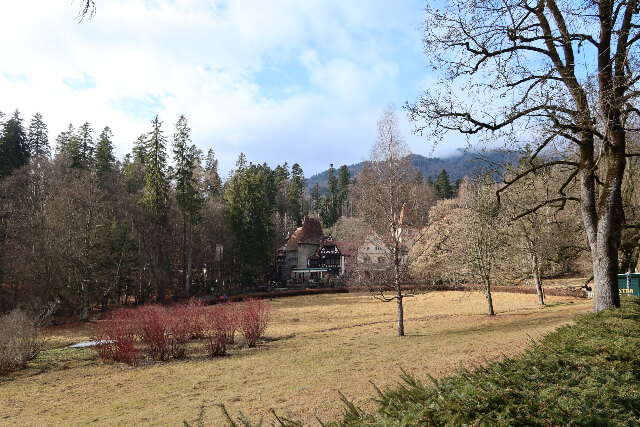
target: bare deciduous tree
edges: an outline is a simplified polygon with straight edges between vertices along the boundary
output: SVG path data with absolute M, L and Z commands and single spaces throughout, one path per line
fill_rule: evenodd
M 565 209 L 561 211 L 549 206 L 536 209 L 540 204 L 544 204 L 548 197 L 560 183 L 565 182 L 571 171 L 560 165 L 560 166 L 539 171 L 521 179 L 512 185 L 512 189 L 502 198 L 502 204 L 510 221 L 508 230 L 509 257 L 506 261 L 513 276 L 525 276 L 532 279 L 537 292 L 539 305 L 544 305 L 543 276 L 553 272 L 555 264 L 565 269 L 559 273 L 567 273 L 570 267 L 564 261 L 569 258 L 578 258 L 582 252 L 587 251 L 586 240 L 579 219 L 579 213 L 574 209 Z M 520 172 L 531 167 L 531 163 L 523 162 L 517 170 L 506 171 L 505 178 L 508 182 Z M 574 195 L 577 191 L 576 184 L 566 190 Z
M 387 263 L 380 263 L 388 266 L 387 274 L 380 274 L 376 279 L 384 284 L 392 283 L 395 295 L 389 297 L 385 295 L 382 286 L 376 298 L 386 302 L 396 301 L 398 316 L 398 336 L 404 336 L 404 316 L 403 299 L 408 296 L 402 292 L 401 283 L 407 271 L 407 229 L 412 227 L 417 228 L 424 226 L 415 220 L 419 217 L 414 213 L 429 209 L 434 202 L 434 197 L 428 198 L 414 188 L 417 184 L 408 157 L 410 153 L 407 145 L 400 134 L 397 119 L 392 107 L 388 106 L 384 111 L 378 122 L 378 138 L 371 151 L 369 164 L 361 171 L 352 190 L 358 213 L 372 228 L 385 243 Z
M 591 252 L 595 285 L 594 312 L 620 305 L 617 287 L 618 252 L 624 219 L 621 189 L 627 157 L 635 154 L 627 152 L 627 134 L 637 130 L 627 125 L 629 118 L 639 112 L 635 105 L 640 77 L 637 61 L 638 43 L 640 39 L 639 5 L 637 0 L 583 2 L 547 0 L 515 0 L 499 1 L 453 0 L 441 6 L 428 6 L 425 27 L 425 48 L 434 66 L 443 70 L 443 78 L 434 89 L 427 91 L 418 102 L 408 107 L 412 119 L 419 123 L 417 131 L 432 129 L 436 135 L 452 130 L 469 135 L 503 137 L 511 144 L 533 141 L 539 134 L 545 136 L 532 152 L 533 159 L 554 144 L 564 145 L 572 155 L 550 160 L 521 173 L 514 180 L 547 166 L 562 164 L 574 167 L 570 177 L 580 181 L 580 198 L 566 195 L 563 185 L 545 204 L 561 207 L 569 200 L 579 200 Z

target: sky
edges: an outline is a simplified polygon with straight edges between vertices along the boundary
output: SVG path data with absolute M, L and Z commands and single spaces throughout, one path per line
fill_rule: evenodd
M 447 156 L 463 143 L 440 143 L 436 148 L 425 138 L 413 134 L 401 105 L 417 100 L 420 93 L 433 79 L 421 46 L 424 0 L 315 0 L 225 1 L 203 0 L 97 0 L 94 18 L 80 22 L 77 18 L 81 5 L 79 0 L 6 1 L 0 8 L 0 37 L 3 55 L 0 64 L 0 110 L 9 115 L 17 108 L 27 125 L 33 114 L 40 111 L 49 128 L 50 142 L 71 123 L 76 127 L 89 121 L 96 137 L 105 125 L 113 130 L 116 155 L 120 158 L 130 151 L 138 136 L 151 130 L 151 120 L 158 114 L 170 143 L 178 116 L 185 115 L 192 130 L 192 140 L 205 154 L 211 147 L 219 160 L 220 175 L 226 175 L 242 151 L 250 162 L 271 165 L 300 163 L 307 177 L 326 169 L 331 162 L 337 166 L 366 160 L 376 137 L 376 123 L 386 105 L 395 104 L 405 139 L 414 153 L 430 156 Z

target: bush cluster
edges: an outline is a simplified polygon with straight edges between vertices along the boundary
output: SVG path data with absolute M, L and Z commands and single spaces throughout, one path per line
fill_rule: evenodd
M 269 304 L 262 300 L 248 300 L 242 303 L 222 304 L 206 307 L 196 301 L 170 308 L 159 305 L 150 305 L 137 308 L 123 308 L 113 311 L 109 316 L 99 323 L 94 332 L 93 337 L 98 343 L 95 348 L 102 361 L 106 363 L 121 362 L 133 365 L 139 363 L 143 351 L 154 360 L 180 359 L 186 356 L 188 343 L 193 339 L 200 339 L 208 356 L 221 356 L 226 354 L 229 345 L 234 343 L 235 330 L 239 330 L 243 335 L 247 346 L 254 347 L 265 331 L 269 318 Z
M 27 362 L 37 356 L 42 346 L 42 340 L 39 331 L 39 327 L 37 319 L 21 309 L 15 309 L 7 314 L 0 317 L 0 375 L 1 375 L 13 370 L 25 367 Z

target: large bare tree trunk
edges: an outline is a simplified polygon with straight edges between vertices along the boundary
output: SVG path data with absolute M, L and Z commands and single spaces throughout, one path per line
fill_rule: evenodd
M 545 305 L 544 300 L 544 295 L 543 291 L 541 275 L 540 276 L 539 260 L 538 255 L 534 252 L 532 252 L 531 255 L 533 278 L 537 293 L 538 299 L 538 305 Z
M 595 187 L 595 177 L 594 152 L 593 145 L 583 146 L 581 150 L 581 163 L 583 167 L 581 184 L 582 212 L 591 252 L 594 277 L 594 298 L 593 311 L 598 312 L 608 308 L 620 307 L 620 301 L 617 283 L 618 265 L 618 252 L 621 241 L 621 234 L 624 218 L 621 189 L 625 165 L 624 131 L 621 135 L 612 129 L 611 144 L 605 147 L 601 160 L 604 164 L 604 186 L 598 196 Z

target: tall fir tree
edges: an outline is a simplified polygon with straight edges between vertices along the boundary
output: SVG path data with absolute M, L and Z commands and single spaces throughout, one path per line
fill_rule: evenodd
M 209 149 L 206 156 L 205 161 L 205 188 L 206 194 L 210 197 L 214 197 L 219 196 L 221 189 L 221 180 L 218 171 L 218 161 L 213 150 L 214 149 Z
M 93 136 L 92 137 L 93 130 L 88 122 L 85 122 L 78 130 L 76 137 L 78 141 L 78 157 L 81 167 L 86 168 L 93 164 L 94 158 L 94 149 L 95 151 Z
M 101 133 L 98 139 L 95 152 L 95 164 L 96 178 L 98 186 L 103 187 L 108 177 L 113 171 L 115 167 L 115 158 L 113 154 L 113 145 L 112 140 L 113 136 L 112 132 L 108 126 L 106 126 Z
M 450 199 L 454 197 L 453 187 L 451 186 L 450 179 L 447 172 L 443 169 L 438 176 L 434 185 L 435 191 L 439 198 L 444 199 Z
M 196 224 L 200 217 L 203 200 L 196 174 L 196 170 L 200 163 L 201 159 L 200 151 L 193 145 L 189 145 L 191 131 L 185 117 L 181 116 L 176 124 L 176 128 L 173 138 L 173 149 L 175 168 L 176 201 L 181 212 L 186 219 L 192 224 Z
M 148 136 L 147 134 L 141 134 L 134 143 L 134 146 L 132 150 L 132 161 L 137 162 L 141 164 L 145 164 L 147 156 L 146 149 L 147 144 Z
M 337 205 L 339 217 L 345 214 L 345 206 L 348 196 L 349 192 L 350 180 L 350 173 L 346 165 L 342 165 L 338 170 L 337 179 L 338 190 L 337 199 Z
M 55 141 L 56 143 L 55 149 L 57 154 L 68 154 L 69 148 L 70 143 L 71 145 L 71 140 L 75 138 L 75 129 L 71 122 L 68 126 L 66 131 L 63 131 L 57 136 Z
M 323 209 L 321 211 L 321 219 L 324 226 L 329 227 L 333 226 L 339 218 L 338 195 L 338 182 L 333 164 L 330 164 L 328 172 L 327 190 L 323 205 Z
M 9 175 L 15 170 L 27 164 L 30 155 L 27 136 L 22 124 L 22 120 L 19 116 L 19 111 L 15 110 L 14 115 L 4 123 L 2 130 L 2 135 L 0 139 L 0 179 L 4 178 Z
M 32 157 L 37 158 L 49 157 L 51 153 L 48 138 L 48 128 L 42 117 L 41 113 L 37 112 L 33 117 L 30 123 L 27 136 L 30 153 Z
M 166 137 L 161 128 L 162 124 L 157 115 L 152 122 L 152 130 L 148 135 L 145 150 L 147 154 L 145 173 L 145 182 L 143 190 L 142 204 L 150 214 L 152 214 L 155 220 L 162 223 L 166 220 L 166 216 L 168 212 L 168 200 L 169 186 L 167 178 Z
M 316 218 L 318 218 L 320 213 L 322 204 L 321 200 L 322 198 L 321 189 L 317 181 L 312 187 L 310 196 L 311 200 L 311 210 L 316 214 Z
M 142 199 L 142 204 L 153 223 L 152 248 L 150 248 L 153 273 L 157 291 L 157 300 L 163 301 L 168 284 L 167 271 L 168 262 L 165 258 L 165 253 L 163 249 L 165 228 L 169 207 L 169 185 L 167 177 L 166 139 L 161 128 L 162 123 L 157 116 L 152 122 L 152 129 L 148 136 L 146 147 L 147 158 L 145 168 L 145 176 Z
M 183 228 L 182 233 L 182 271 L 183 289 L 186 296 L 190 295 L 192 256 L 190 232 L 201 220 L 204 200 L 196 176 L 196 168 L 200 165 L 201 156 L 195 145 L 188 145 L 191 141 L 190 134 L 191 130 L 185 117 L 182 115 L 177 121 L 173 138 L 173 150 L 175 169 L 175 181 L 176 201 L 182 217 Z
M 306 182 L 303 171 L 299 164 L 295 163 L 292 167 L 290 181 L 287 193 L 287 202 L 289 214 L 297 226 L 301 226 L 303 217 L 303 193 Z
M 274 241 L 273 227 L 271 223 L 271 209 L 268 196 L 271 172 L 268 167 L 250 164 L 247 166 L 239 167 L 232 176 L 225 190 L 225 218 L 235 237 L 235 259 L 237 268 L 236 275 L 243 285 L 250 284 L 254 277 L 265 274 L 271 258 Z

